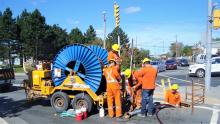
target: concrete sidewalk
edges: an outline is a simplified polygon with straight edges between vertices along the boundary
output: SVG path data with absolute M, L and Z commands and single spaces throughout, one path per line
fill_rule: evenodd
M 217 94 L 220 94 L 220 87 L 212 87 L 209 91 L 205 93 L 205 103 L 203 104 L 208 105 L 220 105 L 220 95 Z M 164 100 L 164 95 L 163 90 L 161 86 L 157 86 L 155 90 L 154 97 L 155 99 Z M 187 100 L 186 102 L 185 100 L 185 96 L 186 90 L 185 92 L 186 87 L 187 87 L 188 90 L 191 89 L 191 86 L 186 86 L 182 86 L 179 89 L 180 94 L 181 92 L 181 98 L 183 102 L 189 103 L 192 101 Z M 196 92 L 195 94 L 202 94 L 202 92 L 200 93 Z

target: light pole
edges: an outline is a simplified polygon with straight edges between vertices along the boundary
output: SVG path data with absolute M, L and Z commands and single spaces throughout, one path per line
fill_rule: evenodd
M 212 29 L 213 15 L 213 11 L 216 6 L 217 5 L 213 5 L 212 2 L 212 0 L 208 0 L 208 14 L 207 29 L 207 35 L 206 50 L 206 60 L 205 81 L 206 90 L 207 92 L 210 88 L 211 82 L 211 53 L 212 49 L 211 51 L 212 47 L 211 45 L 212 37 Z
M 177 34 L 176 37 L 176 41 L 175 45 L 176 57 L 177 60 L 178 55 L 177 53 L 178 51 L 177 45 L 178 47 L 177 42 L 178 44 L 177 39 Z
M 106 11 L 101 12 L 103 13 L 104 25 L 104 41 L 103 46 L 105 50 L 106 46 Z

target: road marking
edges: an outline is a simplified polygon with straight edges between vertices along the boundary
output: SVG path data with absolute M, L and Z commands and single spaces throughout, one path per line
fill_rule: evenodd
M 182 81 L 185 82 L 191 83 L 191 81 L 187 80 L 185 80 L 177 78 L 171 77 L 172 76 L 161 75 L 157 74 L 160 76 L 169 78 Z
M 207 109 L 213 111 L 212 116 L 210 122 L 210 124 L 218 124 L 218 118 L 219 114 L 218 114 L 220 111 L 220 109 L 216 109 L 214 105 L 213 108 L 209 107 L 201 106 L 194 106 L 197 108 Z
M 0 124 L 8 124 L 4 119 L 0 117 Z
M 217 124 L 218 122 L 218 112 L 220 111 L 214 110 L 213 111 L 211 119 L 210 124 Z

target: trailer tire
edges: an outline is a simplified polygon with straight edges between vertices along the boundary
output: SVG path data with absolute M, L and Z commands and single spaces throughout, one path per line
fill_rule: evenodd
M 81 106 L 85 106 L 89 114 L 92 110 L 93 106 L 93 101 L 90 96 L 84 93 L 80 93 L 76 95 L 75 95 L 74 99 L 73 99 L 71 104 L 73 108 L 73 109 L 77 109 L 83 107 Z
M 54 93 L 51 98 L 51 105 L 53 108 L 57 113 L 60 113 L 68 109 L 69 105 L 69 100 L 70 102 L 68 95 L 64 92 L 59 92 L 61 91 Z

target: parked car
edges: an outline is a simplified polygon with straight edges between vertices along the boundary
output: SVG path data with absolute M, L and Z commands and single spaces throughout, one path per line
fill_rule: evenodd
M 189 68 L 189 74 L 190 76 L 194 76 L 201 77 L 199 78 L 205 77 L 205 64 L 193 64 L 195 65 L 190 65 Z M 220 74 L 220 57 L 213 57 L 212 60 L 211 69 L 211 73 L 214 74 Z
M 189 66 L 188 60 L 186 59 L 179 59 L 178 64 L 177 62 L 178 66 Z
M 177 64 L 175 60 L 173 59 L 169 59 L 171 60 L 168 60 L 165 62 L 167 71 L 169 69 L 175 69 L 176 71 L 177 67 Z
M 160 61 L 153 61 L 152 60 L 151 65 L 157 69 L 159 73 L 160 72 L 165 71 L 166 70 L 166 66 L 164 62 Z

